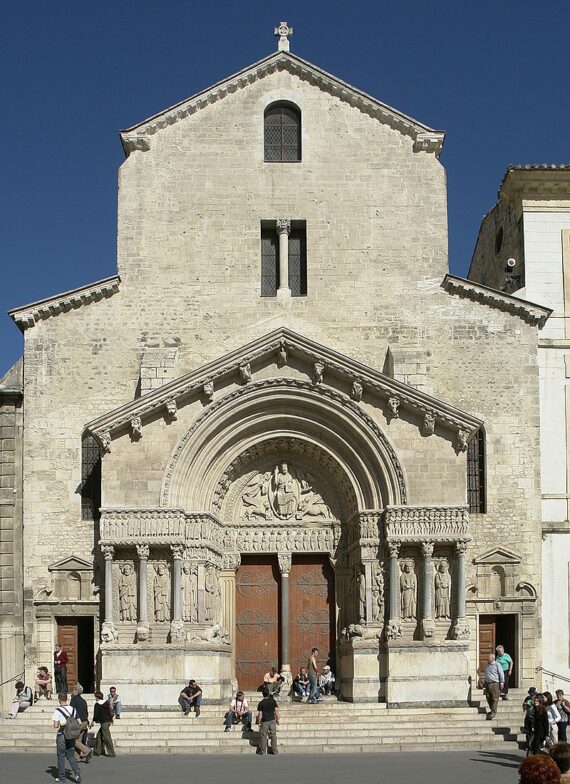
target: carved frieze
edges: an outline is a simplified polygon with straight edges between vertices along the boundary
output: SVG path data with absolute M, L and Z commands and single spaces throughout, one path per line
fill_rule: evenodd
M 399 507 L 387 507 L 385 514 L 385 525 L 387 540 L 412 541 L 452 541 L 468 539 L 468 511 L 466 506 L 416 507 L 401 506 Z

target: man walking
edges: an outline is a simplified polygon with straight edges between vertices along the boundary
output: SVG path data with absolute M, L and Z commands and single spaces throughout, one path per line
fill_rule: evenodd
M 75 709 L 80 725 L 82 733 L 74 742 L 75 748 L 83 757 L 84 761 L 87 763 L 89 762 L 93 752 L 86 744 L 87 736 L 87 732 L 89 725 L 88 707 L 85 699 L 81 696 L 83 692 L 83 687 L 78 683 L 73 690 L 70 705 Z
M 485 668 L 484 678 L 485 682 L 485 694 L 490 710 L 486 717 L 489 719 L 495 718 L 500 696 L 501 690 L 504 680 L 503 668 L 495 659 L 494 654 L 489 654 L 488 659 L 488 663 Z
M 80 784 L 81 778 L 79 768 L 75 756 L 74 747 L 75 741 L 72 739 L 66 739 L 64 735 L 65 726 L 70 718 L 77 719 L 77 714 L 74 708 L 67 704 L 67 694 L 63 692 L 58 694 L 58 699 L 59 705 L 55 710 L 52 717 L 53 727 L 57 730 L 56 741 L 58 776 L 54 781 L 62 783 L 66 781 L 65 761 L 66 757 L 73 771 L 76 784 Z
M 496 648 L 496 661 L 502 666 L 504 678 L 503 697 L 504 700 L 508 700 L 509 681 L 513 668 L 513 661 L 510 655 L 506 653 L 503 645 L 498 645 Z
M 270 694 L 267 688 L 263 688 L 263 699 L 258 703 L 257 710 L 256 723 L 260 728 L 260 744 L 256 753 L 262 755 L 268 754 L 268 735 L 271 739 L 271 747 L 270 751 L 274 755 L 278 754 L 277 741 L 277 725 L 279 724 L 280 714 L 279 708 L 272 694 Z
M 318 667 L 317 656 L 319 651 L 315 646 L 311 650 L 311 655 L 308 660 L 307 665 L 307 669 L 309 680 L 309 694 L 307 702 L 311 704 L 322 701 L 318 688 Z
M 96 702 L 94 707 L 93 720 L 92 725 L 95 723 L 101 724 L 96 737 L 94 752 L 94 756 L 105 755 L 111 757 L 116 756 L 110 731 L 110 727 L 113 722 L 112 710 L 109 705 L 109 702 L 104 699 L 103 694 L 101 691 L 95 693 Z

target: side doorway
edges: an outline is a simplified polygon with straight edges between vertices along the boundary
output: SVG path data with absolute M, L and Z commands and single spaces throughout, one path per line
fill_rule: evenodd
M 55 619 L 57 624 L 57 639 L 68 656 L 67 674 L 68 688 L 70 692 L 77 683 L 81 684 L 85 693 L 92 693 L 94 689 L 94 628 L 93 617 L 82 617 L 76 618 L 60 617 Z
M 478 639 L 479 645 L 479 673 L 482 678 L 487 662 L 487 657 L 491 653 L 495 654 L 497 645 L 503 645 L 506 652 L 513 658 L 513 672 L 510 682 L 511 688 L 516 688 L 518 684 L 518 655 L 517 634 L 518 618 L 516 614 L 492 614 L 487 615 L 479 615 L 479 635 Z

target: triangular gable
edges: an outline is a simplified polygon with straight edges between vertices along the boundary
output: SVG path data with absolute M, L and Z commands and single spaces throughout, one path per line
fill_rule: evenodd
M 179 378 L 88 423 L 86 428 L 97 436 L 107 451 L 110 447 L 111 434 L 130 426 L 133 432 L 140 435 L 145 417 L 153 416 L 160 410 L 164 416 L 176 416 L 177 407 L 186 396 L 200 394 L 209 402 L 213 400 L 220 381 L 225 382 L 233 376 L 238 384 L 248 383 L 256 366 L 272 355 L 276 366 L 280 367 L 292 357 L 297 357 L 312 365 L 312 383 L 326 385 L 335 377 L 351 384 L 353 399 L 358 403 L 366 393 L 376 395 L 387 401 L 395 417 L 400 409 L 407 409 L 422 417 L 432 433 L 436 423 L 458 433 L 459 448 L 464 449 L 469 439 L 483 424 L 479 419 L 410 386 L 394 379 L 341 353 L 317 343 L 286 328 L 282 327 Z
M 304 80 L 311 82 L 321 89 L 398 130 L 413 139 L 415 150 L 429 151 L 439 155 L 446 135 L 441 131 L 437 131 L 392 108 L 312 64 L 289 52 L 279 51 L 179 103 L 120 133 L 126 156 L 135 150 L 147 151 L 150 147 L 149 137 L 162 128 L 171 125 L 202 108 L 278 70 L 286 70 Z
M 513 552 L 501 547 L 497 547 L 487 551 L 473 559 L 473 564 L 520 564 L 521 560 L 520 556 Z
M 69 556 L 48 566 L 48 571 L 52 572 L 57 571 L 92 571 L 94 564 L 76 556 Z

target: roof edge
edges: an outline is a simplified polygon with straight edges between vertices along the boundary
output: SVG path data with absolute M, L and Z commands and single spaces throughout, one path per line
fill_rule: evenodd
M 393 108 L 313 64 L 290 52 L 278 51 L 199 92 L 120 132 L 123 148 L 127 157 L 135 150 L 146 151 L 151 148 L 147 138 L 162 128 L 173 124 L 179 120 L 241 88 L 279 67 L 289 68 L 301 76 L 310 72 L 313 81 L 319 82 L 322 88 L 355 106 L 365 113 L 388 120 L 392 126 L 412 137 L 415 143 L 415 151 L 435 152 L 439 156 L 446 133 L 434 129 Z
M 448 273 L 442 281 L 442 288 L 452 295 L 457 295 L 511 314 L 517 316 L 527 323 L 542 328 L 553 311 L 549 308 L 504 293 L 497 290 Z
M 22 331 L 34 326 L 37 322 L 99 300 L 110 297 L 119 291 L 120 277 L 115 275 L 84 286 L 12 309 L 7 312 Z

